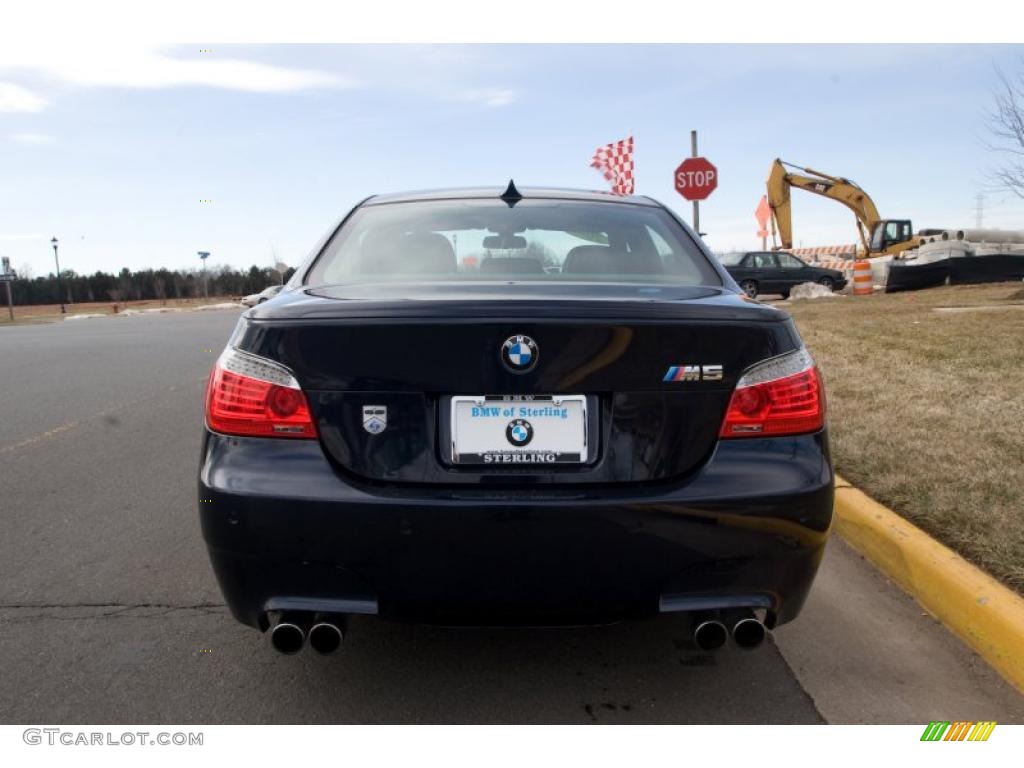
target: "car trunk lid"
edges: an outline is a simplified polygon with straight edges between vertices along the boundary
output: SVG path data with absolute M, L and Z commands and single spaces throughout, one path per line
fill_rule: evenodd
M 233 342 L 238 346 L 288 365 L 308 395 L 325 450 L 341 472 L 361 481 L 463 485 L 469 483 L 619 484 L 678 479 L 696 470 L 712 453 L 731 391 L 743 370 L 756 362 L 797 348 L 800 342 L 787 315 L 720 289 L 647 286 L 482 285 L 473 287 L 428 284 L 420 286 L 369 286 L 311 289 L 282 295 L 273 311 L 253 310 Z M 452 461 L 451 397 L 496 396 L 514 400 L 571 395 L 585 396 L 590 450 L 581 464 L 464 466 Z M 518 373 L 502 361 L 502 346 L 516 337 L 530 337 L 538 350 L 534 367 Z

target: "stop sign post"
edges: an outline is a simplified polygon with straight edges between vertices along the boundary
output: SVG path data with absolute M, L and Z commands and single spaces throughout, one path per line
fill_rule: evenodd
M 683 161 L 675 170 L 674 182 L 676 190 L 686 199 L 693 202 L 693 228 L 700 236 L 699 213 L 699 201 L 704 200 L 718 187 L 718 175 L 717 168 L 705 158 L 697 155 L 697 131 L 691 131 L 691 157 Z

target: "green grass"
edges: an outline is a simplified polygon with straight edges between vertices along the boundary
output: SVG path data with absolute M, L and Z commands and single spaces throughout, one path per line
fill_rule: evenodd
M 940 288 L 909 293 L 785 303 L 824 373 L 829 399 L 830 431 L 836 468 L 845 478 L 1018 591 L 1024 593 L 1024 309 L 1024 291 L 1016 284 Z M 986 307 L 980 310 L 947 313 L 934 311 L 939 307 Z

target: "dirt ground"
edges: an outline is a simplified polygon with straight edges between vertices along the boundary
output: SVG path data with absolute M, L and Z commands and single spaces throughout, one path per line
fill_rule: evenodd
M 194 308 L 198 306 L 229 301 L 236 301 L 239 297 L 210 297 L 206 299 L 176 299 L 115 302 L 89 302 L 69 304 L 65 305 L 67 316 L 79 314 L 114 314 L 116 305 L 118 312 L 128 309 L 138 310 L 162 307 L 184 309 Z M 60 319 L 60 304 L 44 305 L 14 306 L 15 324 L 28 323 L 53 322 Z M 4 291 L 0 288 L 0 326 L 11 323 Z
M 1020 592 L 1024 592 L 1024 358 L 1024 287 L 1017 282 L 991 285 L 948 287 L 898 294 L 835 298 L 775 304 L 790 312 L 823 371 L 828 389 L 830 430 L 836 468 L 847 479 Z

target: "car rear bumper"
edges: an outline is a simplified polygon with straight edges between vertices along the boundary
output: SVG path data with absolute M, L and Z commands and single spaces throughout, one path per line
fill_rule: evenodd
M 571 624 L 600 623 L 679 610 L 747 605 L 767 608 L 769 625 L 795 619 L 813 581 L 832 522 L 833 479 L 825 431 L 810 436 L 721 441 L 709 462 L 683 482 L 627 488 L 481 488 L 369 486 L 344 477 L 325 456 L 318 442 L 227 437 L 206 432 L 199 480 L 200 518 L 214 569 L 232 613 L 244 624 L 266 628 L 268 611 L 288 609 L 377 614 L 385 618 L 446 624 Z

